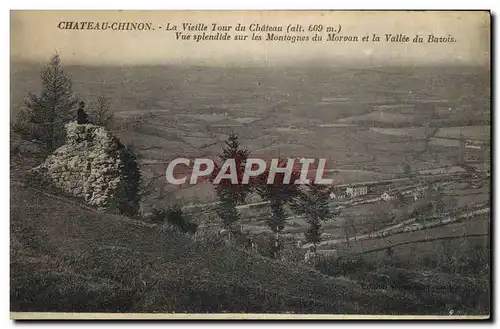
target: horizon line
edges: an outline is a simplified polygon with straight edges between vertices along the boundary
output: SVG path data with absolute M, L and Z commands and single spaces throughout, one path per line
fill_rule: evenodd
M 303 62 L 299 61 L 295 63 L 291 62 L 273 63 L 234 63 L 220 64 L 197 62 L 194 61 L 186 63 L 182 62 L 156 63 L 77 63 L 79 62 L 65 63 L 64 58 L 61 63 L 66 67 L 156 67 L 160 66 L 171 67 L 186 67 L 213 68 L 290 68 L 288 67 L 333 68 L 355 69 L 370 68 L 419 67 L 423 68 L 427 67 L 431 68 L 438 67 L 459 67 L 484 68 L 491 69 L 491 62 L 484 63 L 456 62 L 445 63 L 441 62 L 414 63 L 402 62 L 386 63 L 366 63 L 356 61 L 349 63 L 345 61 L 341 61 L 334 63 Z M 24 59 L 16 59 L 10 58 L 10 66 L 17 64 L 25 64 L 37 66 L 47 64 L 49 60 L 44 61 Z

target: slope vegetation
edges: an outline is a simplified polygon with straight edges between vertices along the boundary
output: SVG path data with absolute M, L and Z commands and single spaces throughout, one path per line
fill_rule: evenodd
M 17 184 L 11 184 L 11 311 L 35 312 L 179 312 L 316 313 L 366 314 L 412 312 L 412 309 L 400 309 L 402 301 L 381 291 L 367 291 L 348 279 L 328 277 L 301 265 L 274 261 L 214 242 L 198 242 L 178 233 L 122 217 L 97 212 L 67 199 Z

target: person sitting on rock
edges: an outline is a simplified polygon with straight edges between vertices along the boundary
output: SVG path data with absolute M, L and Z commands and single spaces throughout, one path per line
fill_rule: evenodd
M 84 101 L 80 101 L 79 103 L 79 107 L 77 111 L 77 123 L 80 124 L 87 124 L 91 123 L 89 118 L 87 114 L 84 109 L 85 105 Z

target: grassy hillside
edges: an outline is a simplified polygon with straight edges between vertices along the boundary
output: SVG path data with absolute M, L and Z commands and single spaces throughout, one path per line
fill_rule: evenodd
M 332 278 L 300 265 L 273 261 L 216 243 L 200 243 L 172 231 L 163 231 L 153 225 L 143 225 L 125 218 L 96 212 L 79 206 L 72 201 L 14 184 L 11 188 L 11 311 L 108 312 L 285 312 L 308 313 L 396 313 L 418 312 L 418 308 L 401 308 L 401 297 L 389 296 L 386 292 L 362 290 L 359 285 L 346 279 Z
M 447 315 L 450 309 L 460 310 L 460 314 L 489 314 L 488 279 L 435 271 L 407 270 L 408 266 L 394 269 L 395 262 L 380 261 L 379 255 L 363 261 L 356 258 L 340 260 L 317 266 L 327 276 L 301 264 L 282 261 L 274 261 L 215 242 L 196 242 L 184 235 L 152 225 L 118 216 L 100 213 L 68 199 L 13 183 L 11 189 L 11 311 L 35 312 L 117 312 L 264 313 L 376 314 L 428 314 Z

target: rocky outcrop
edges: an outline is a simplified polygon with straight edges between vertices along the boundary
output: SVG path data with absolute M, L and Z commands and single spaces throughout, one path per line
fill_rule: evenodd
M 103 127 L 90 124 L 79 124 L 72 122 L 66 125 L 67 136 L 65 144 L 56 150 L 39 166 L 33 169 L 34 174 L 41 175 L 56 187 L 68 194 L 83 199 L 89 204 L 101 210 L 110 209 L 128 215 L 134 215 L 138 209 L 138 193 L 140 174 L 135 155 Z

